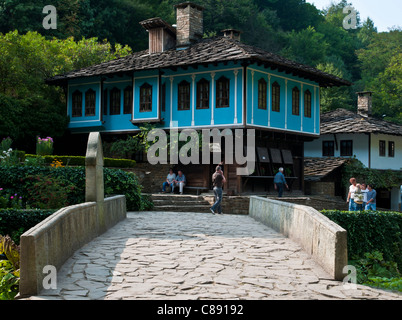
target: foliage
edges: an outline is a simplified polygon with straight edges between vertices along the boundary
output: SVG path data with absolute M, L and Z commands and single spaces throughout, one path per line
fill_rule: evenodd
M 53 152 L 53 139 L 50 137 L 45 138 L 41 139 L 40 137 L 37 137 L 36 148 L 36 154 L 39 155 L 43 156 L 46 155 L 51 155 Z
M 19 266 L 20 259 L 19 248 L 12 240 L 9 236 L 4 237 L 0 235 L 0 255 L 4 254 L 8 260 L 0 260 L 0 300 L 12 300 L 18 292 L 19 278 L 20 277 Z
M 367 184 L 373 184 L 374 188 L 389 189 L 393 187 L 399 187 L 401 183 L 402 179 L 402 171 L 384 170 L 371 169 L 364 166 L 358 159 L 355 158 L 348 161 L 343 167 L 343 174 L 342 172 L 343 181 L 342 182 L 345 187 L 349 186 L 349 178 L 354 177 L 360 182 L 364 182 Z
M 26 196 L 26 203 L 30 208 L 49 209 L 59 209 L 71 204 L 68 202 L 69 194 L 74 193 L 75 187 L 72 183 L 65 180 L 59 177 L 36 175 L 24 177 Z
M 10 29 L 8 33 L 0 34 L 0 136 L 10 136 L 19 148 L 33 152 L 32 148 L 38 135 L 51 136 L 56 139 L 62 136 L 65 132 L 68 121 L 65 109 L 65 94 L 61 88 L 47 85 L 44 80 L 55 75 L 124 56 L 130 53 L 131 49 L 126 46 L 117 45 L 113 47 L 108 41 L 100 41 L 96 38 L 81 39 L 76 41 L 71 37 L 62 37 L 66 39 L 48 39 L 37 32 L 30 31 L 25 34 L 21 34 L 16 30 Z M 43 6 L 38 11 L 42 12 Z
M 15 243 L 19 244 L 20 235 L 36 225 L 48 217 L 56 211 L 54 210 L 49 210 L 31 209 L 27 210 L 15 209 L 0 209 L 0 234 L 9 235 Z
M 71 205 L 85 202 L 85 167 L 65 167 L 61 168 L 43 167 L 19 166 L 11 166 L 9 167 L 0 167 L 0 184 L 5 188 L 9 189 L 18 194 L 24 195 L 28 194 L 28 188 L 32 187 L 32 183 L 25 177 L 35 176 L 39 176 L 43 179 L 50 177 L 66 183 L 73 186 L 73 190 L 67 191 L 67 202 Z M 143 210 L 149 207 L 150 203 L 141 194 L 141 187 L 135 174 L 118 169 L 104 168 L 105 195 L 113 195 L 122 194 L 126 196 L 128 210 Z
M 382 212 L 378 211 L 374 212 L 370 211 L 366 212 L 353 212 L 333 210 L 324 210 L 322 213 L 343 228 L 347 230 L 347 235 L 348 255 L 350 260 L 355 260 L 364 257 L 366 252 L 381 251 L 386 261 L 395 261 L 401 270 L 402 264 L 402 213 L 398 212 Z
M 54 164 L 53 167 L 56 167 L 58 163 L 58 167 L 67 166 L 85 166 L 85 156 L 57 156 L 59 155 L 38 157 L 37 155 L 27 154 L 26 157 L 26 162 L 28 165 L 32 165 Z M 135 167 L 136 163 L 134 160 L 122 159 L 104 158 L 104 166 L 112 168 L 131 168 Z M 38 163 L 35 162 L 35 158 L 36 160 Z
M 3 166 L 15 165 L 18 164 L 20 155 L 21 154 L 17 151 L 12 149 L 11 147 L 13 140 L 9 137 L 3 139 L 0 145 L 0 165 Z
M 356 267 L 357 279 L 357 283 L 360 284 L 376 287 L 384 289 L 402 291 L 402 278 L 397 265 L 395 262 L 385 261 L 381 252 L 377 251 L 365 253 L 363 258 L 357 260 L 349 261 L 349 263 Z

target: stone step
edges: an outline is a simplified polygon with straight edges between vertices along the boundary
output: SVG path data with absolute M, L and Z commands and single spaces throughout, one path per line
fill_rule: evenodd
M 206 205 L 197 205 L 187 206 L 167 205 L 155 205 L 152 210 L 154 211 L 169 212 L 209 212 L 210 205 Z
M 154 206 L 155 205 L 181 205 L 186 206 L 197 205 L 208 204 L 208 201 L 203 200 L 186 200 L 168 199 L 153 199 Z
M 203 198 L 199 196 L 193 195 L 180 195 L 167 193 L 165 194 L 161 193 L 163 194 L 152 194 L 151 197 L 152 200 L 168 200 L 187 201 L 196 201 L 203 200 Z

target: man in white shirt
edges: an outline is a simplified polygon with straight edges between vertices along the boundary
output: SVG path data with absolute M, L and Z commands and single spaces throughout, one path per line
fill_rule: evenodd
M 357 182 L 355 178 L 351 178 L 350 181 L 351 184 L 349 188 L 349 191 L 347 199 L 347 203 L 349 203 L 349 211 L 356 211 L 356 204 L 355 204 L 353 199 L 354 197 L 354 193 L 356 192 L 357 186 Z

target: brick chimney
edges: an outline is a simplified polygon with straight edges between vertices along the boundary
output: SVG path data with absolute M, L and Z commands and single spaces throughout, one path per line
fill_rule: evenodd
M 188 46 L 202 38 L 203 34 L 203 12 L 204 8 L 196 4 L 189 2 L 185 2 L 174 6 L 177 11 L 176 34 L 176 47 L 179 48 L 187 47 Z
M 225 29 L 220 32 L 223 32 L 224 36 L 234 40 L 240 41 L 241 35 L 241 31 L 234 29 Z
M 366 91 L 368 92 L 357 92 L 358 98 L 358 102 L 357 113 L 362 116 L 366 117 L 371 116 L 372 112 L 372 92 Z
M 152 18 L 139 22 L 141 26 L 148 31 L 149 35 L 149 54 L 161 52 L 174 48 L 176 43 L 176 30 L 169 24 L 160 18 Z

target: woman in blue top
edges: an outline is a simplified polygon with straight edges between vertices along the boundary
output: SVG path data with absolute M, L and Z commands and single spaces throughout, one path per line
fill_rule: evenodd
M 370 184 L 367 185 L 369 191 L 367 193 L 367 198 L 368 200 L 365 207 L 365 210 L 371 210 L 376 211 L 376 190 L 374 190 L 372 185 Z

